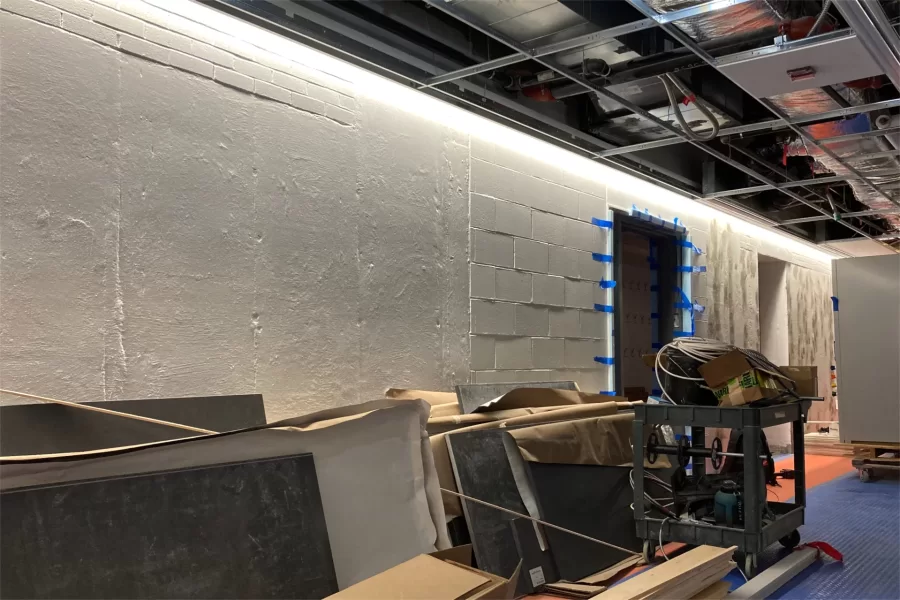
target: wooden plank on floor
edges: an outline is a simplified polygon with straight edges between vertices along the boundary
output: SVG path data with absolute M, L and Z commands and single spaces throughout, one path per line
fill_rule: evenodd
M 760 600 L 766 598 L 816 560 L 819 551 L 813 548 L 803 548 L 792 553 L 759 574 L 748 582 L 738 588 L 728 596 L 728 600 Z
M 692 597 L 691 600 L 722 600 L 727 596 L 730 588 L 730 582 L 720 580 L 704 589 Z
M 735 563 L 728 561 L 723 565 L 719 562 L 701 572 L 692 572 L 673 585 L 668 585 L 644 597 L 648 600 L 666 600 L 690 598 L 715 583 L 722 580 L 734 567 Z
M 720 567 L 728 563 L 736 547 L 726 548 L 719 548 L 711 546 L 701 546 L 621 583 L 606 591 L 600 596 L 605 600 L 632 600 L 645 597 L 651 597 L 656 592 L 662 589 L 679 584 L 685 579 L 704 571 Z

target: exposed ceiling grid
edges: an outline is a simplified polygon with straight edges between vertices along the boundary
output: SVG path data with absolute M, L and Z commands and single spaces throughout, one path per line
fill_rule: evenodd
M 602 3 L 567 0 L 354 0 L 335 3 L 276 0 L 216 0 L 221 8 L 277 30 L 311 38 L 322 48 L 465 107 L 693 197 L 711 199 L 741 213 L 751 213 L 802 238 L 819 243 L 859 237 L 900 246 L 900 214 L 900 162 L 897 158 L 900 96 L 895 77 L 900 77 L 900 41 L 894 25 L 900 21 L 900 8 L 888 1 L 843 0 L 833 5 L 817 0 L 799 3 L 784 0 L 606 0 Z M 667 76 L 679 89 L 672 105 L 660 77 Z

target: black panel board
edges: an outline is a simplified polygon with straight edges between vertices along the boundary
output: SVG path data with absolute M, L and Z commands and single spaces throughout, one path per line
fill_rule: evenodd
M 633 513 L 630 506 L 633 501 L 633 493 L 629 481 L 630 467 L 538 463 L 528 462 L 529 475 L 543 519 L 550 523 L 638 552 L 642 547 L 642 542 L 637 538 Z M 613 565 L 627 557 L 623 552 L 556 530 L 544 528 L 561 579 L 575 581 Z
M 4 598 L 324 598 L 338 590 L 312 454 L 292 456 L 190 469 L 20 489 L 0 494 L 0 592 Z
M 54 404 L 18 404 L 0 406 L 0 456 L 46 454 L 84 451 L 169 440 L 198 435 L 190 431 Z M 262 394 L 218 396 L 90 402 L 84 404 L 178 423 L 220 432 L 225 432 L 266 424 Z
M 484 430 L 449 434 L 446 439 L 459 491 L 463 494 L 527 515 L 526 509 L 519 494 L 507 456 L 502 437 L 506 432 L 499 430 Z M 462 504 L 478 568 L 490 573 L 509 578 L 519 563 L 519 559 L 510 523 L 516 516 L 483 505 L 461 499 Z M 521 577 L 517 589 L 517 596 L 525 593 Z
M 456 390 L 458 401 L 461 411 L 465 414 L 473 413 L 485 403 L 495 399 L 511 391 L 521 388 L 544 388 L 568 390 L 576 391 L 577 387 L 574 381 L 556 381 L 550 382 L 508 383 L 486 384 L 460 384 L 456 386 Z
M 535 530 L 536 524 L 529 520 L 521 518 L 514 518 L 511 523 L 516 547 L 522 562 L 521 570 L 526 588 L 531 593 L 537 590 L 539 586 L 534 584 L 542 579 L 546 583 L 553 583 L 559 580 L 552 554 L 549 548 L 542 550 Z

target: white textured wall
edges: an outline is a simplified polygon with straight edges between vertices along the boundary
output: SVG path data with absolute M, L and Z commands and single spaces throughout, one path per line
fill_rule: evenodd
M 87 2 L 54 2 L 94 21 L 32 1 L 2 2 L 2 312 L 0 318 L 3 387 L 77 400 L 263 392 L 269 419 L 377 397 L 390 384 L 442 389 L 467 377 L 468 296 L 466 291 L 468 136 L 382 103 L 358 99 L 353 85 L 300 65 L 284 65 L 294 76 L 184 36 L 158 39 L 220 62 L 216 65 L 140 40 L 163 31 L 122 12 Z M 209 31 L 210 40 L 226 48 L 228 39 Z M 130 10 L 153 7 L 134 1 L 121 6 Z M 146 53 L 153 61 L 126 53 L 125 47 Z M 185 63 L 197 75 L 166 65 Z M 145 18 L 161 20 L 167 13 L 155 12 Z M 103 43 L 66 31 L 85 32 Z M 264 86 L 266 79 L 289 87 Z
M 637 208 L 686 223 L 696 244 L 706 248 L 711 218 L 734 225 L 720 236 L 748 253 L 760 251 L 827 274 L 830 269 L 798 243 L 745 226 L 724 215 L 347 66 L 242 23 L 237 34 L 229 18 L 181 0 L 4 0 L 0 1 L 2 114 L 0 237 L 0 377 L 3 387 L 77 400 L 262 392 L 270 419 L 371 398 L 390 385 L 443 389 L 465 380 L 573 378 L 596 391 L 605 373 L 592 360 L 609 333 L 594 327 L 598 271 L 588 252 L 602 252 L 606 234 L 588 223 L 611 208 Z M 707 302 L 706 274 L 694 275 L 693 298 L 711 308 L 697 325 L 699 334 L 735 304 Z M 503 331 L 481 331 L 478 321 L 483 308 L 504 320 Z M 492 294 L 474 288 L 478 276 L 494 281 Z
M 759 319 L 760 351 L 776 365 L 789 365 L 788 305 L 787 280 L 787 262 L 763 259 L 758 262 L 759 284 Z M 767 442 L 773 451 L 788 451 L 791 446 L 791 425 L 786 424 L 766 429 Z

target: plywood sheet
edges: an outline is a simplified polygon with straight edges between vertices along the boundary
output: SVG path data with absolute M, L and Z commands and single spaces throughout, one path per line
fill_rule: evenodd
M 334 595 L 328 600 L 392 600 L 398 598 L 425 598 L 433 600 L 453 600 L 467 596 L 472 591 L 490 582 L 488 578 L 471 570 L 464 569 L 434 557 L 423 554 Z
M 604 598 L 610 600 L 629 600 L 635 598 L 649 597 L 667 586 L 675 585 L 693 575 L 716 567 L 721 563 L 725 563 L 734 551 L 735 547 L 724 549 L 711 546 L 701 546 L 678 556 L 652 569 L 643 572 L 638 575 L 615 586 L 604 593 Z

